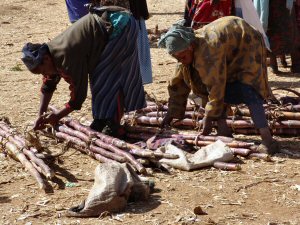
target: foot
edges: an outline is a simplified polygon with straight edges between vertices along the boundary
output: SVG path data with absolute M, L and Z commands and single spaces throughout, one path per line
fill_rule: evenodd
M 106 124 L 106 120 L 100 119 L 94 119 L 90 126 L 90 128 L 96 131 L 101 132 L 103 128 L 104 128 Z
M 108 120 L 105 125 L 101 132 L 106 135 L 118 138 L 122 138 L 125 134 L 125 130 L 124 129 L 121 125 L 114 122 L 110 120 Z
M 280 145 L 277 141 L 273 140 L 271 143 L 267 144 L 263 143 L 258 146 L 256 150 L 261 153 L 270 154 L 268 155 L 273 155 L 280 152 Z

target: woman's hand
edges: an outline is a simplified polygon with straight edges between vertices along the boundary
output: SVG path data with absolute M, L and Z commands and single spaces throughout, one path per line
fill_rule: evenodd
M 50 125 L 55 126 L 61 118 L 58 113 L 54 112 L 49 113 L 51 114 L 45 114 L 39 117 L 35 122 L 33 129 L 36 130 L 41 130 L 45 128 L 46 126 L 46 124 L 52 124 Z
M 34 124 L 33 129 L 36 130 L 40 130 L 45 129 L 45 125 L 43 116 L 41 116 L 37 118 Z

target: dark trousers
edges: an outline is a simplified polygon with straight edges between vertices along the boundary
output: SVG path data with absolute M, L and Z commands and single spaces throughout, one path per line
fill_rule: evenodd
M 262 97 L 260 95 L 252 86 L 236 81 L 237 82 L 227 83 L 226 86 L 224 102 L 228 104 L 239 104 L 243 103 L 247 105 L 250 111 L 251 117 L 253 121 L 256 128 L 264 128 L 268 126 L 268 125 L 263 105 L 264 102 Z

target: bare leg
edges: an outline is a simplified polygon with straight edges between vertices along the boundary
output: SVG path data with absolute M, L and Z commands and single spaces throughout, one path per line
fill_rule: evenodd
M 252 105 L 248 105 L 250 111 L 251 117 L 255 125 L 259 130 L 262 141 L 262 143 L 258 148 L 257 150 L 263 153 L 272 154 L 274 154 L 279 151 L 279 145 L 277 141 L 273 139 L 269 128 L 267 122 L 265 113 L 262 104 L 250 104 Z
M 262 140 L 262 144 L 267 145 L 265 146 L 269 146 L 272 142 L 273 140 L 269 127 L 264 127 L 266 128 L 260 128 L 259 130 Z

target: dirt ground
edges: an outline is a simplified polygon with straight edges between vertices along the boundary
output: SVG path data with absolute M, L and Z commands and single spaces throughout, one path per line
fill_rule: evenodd
M 56 173 L 56 178 L 51 184 L 53 188 L 49 194 L 39 191 L 33 178 L 22 168 L 21 164 L 1 155 L 0 162 L 0 224 L 159 224 L 300 224 L 300 171 L 300 160 L 281 154 L 276 155 L 273 162 L 265 162 L 258 160 L 243 160 L 241 172 L 226 172 L 211 168 L 190 172 L 175 171 L 171 174 L 156 172 L 151 179 L 155 180 L 156 188 L 149 201 L 129 204 L 124 212 L 103 218 L 69 218 L 61 217 L 62 211 L 78 204 L 85 198 L 93 183 L 93 175 L 97 162 L 89 157 L 74 150 L 70 150 L 56 162 L 52 166 Z M 34 120 L 38 109 L 41 78 L 28 72 L 21 62 L 21 48 L 25 42 L 47 42 L 69 26 L 66 8 L 64 1 L 54 0 L 35 1 L 31 0 L 0 0 L 0 117 L 7 116 L 19 131 L 24 131 L 25 127 Z M 173 73 L 176 62 L 162 50 L 153 45 L 151 49 L 154 80 L 153 84 L 146 85 L 146 91 L 161 100 L 167 100 L 167 81 Z M 182 17 L 184 0 L 149 0 L 148 5 L 152 16 L 147 22 L 147 28 L 154 28 L 157 24 L 159 29 L 167 28 L 175 21 Z M 287 69 L 280 68 L 284 73 L 279 76 L 270 75 L 270 83 L 272 87 L 290 87 L 300 90 L 300 75 L 289 73 Z M 62 107 L 69 97 L 68 87 L 65 82 L 61 82 L 53 98 L 53 104 Z M 276 137 L 285 149 L 300 153 L 299 137 Z M 91 118 L 90 95 L 81 110 L 71 115 L 76 118 Z M 207 215 L 197 216 L 192 212 L 196 206 L 201 206 Z M 257 140 L 253 135 L 250 139 Z M 245 138 L 241 134 L 237 137 Z

